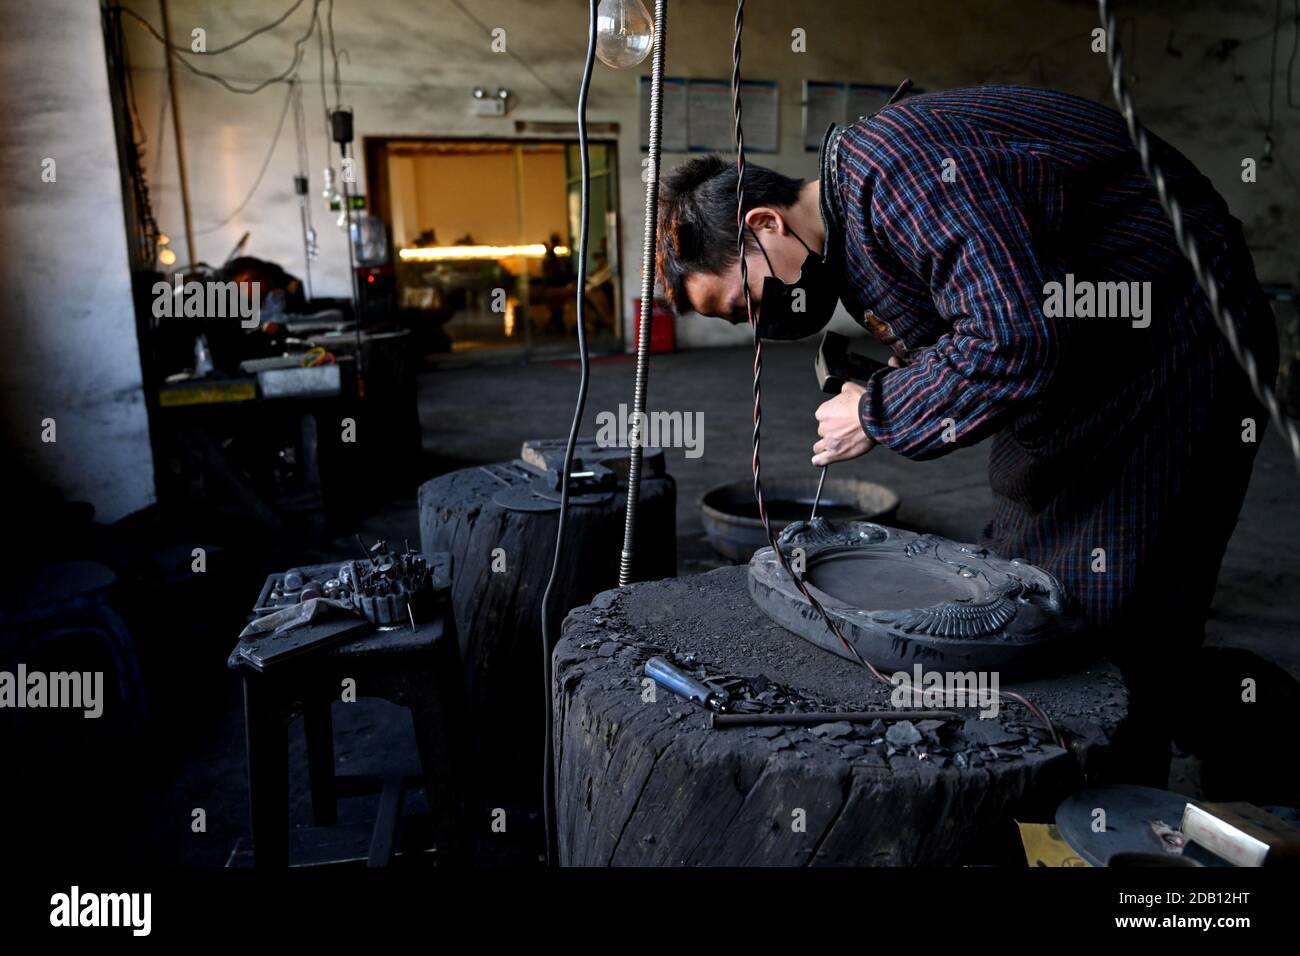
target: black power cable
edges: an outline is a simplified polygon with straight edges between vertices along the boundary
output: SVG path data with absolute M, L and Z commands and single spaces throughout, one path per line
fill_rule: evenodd
M 589 358 L 585 327 L 585 296 L 590 194 L 590 167 L 588 149 L 586 109 L 595 57 L 597 30 L 597 0 L 589 0 L 589 30 L 588 45 L 579 94 L 577 126 L 581 159 L 581 207 L 577 278 L 576 319 L 580 366 L 578 395 L 564 454 L 559 511 L 553 564 L 542 602 L 542 628 L 544 663 L 545 701 L 544 816 L 548 866 L 558 865 L 555 824 L 554 759 L 553 735 L 554 717 L 552 674 L 551 602 L 562 559 L 569 498 L 570 475 L 579 431 L 584 414 L 589 382 Z
M 306 43 L 315 28 L 320 5 L 328 0 L 313 0 L 312 17 L 307 30 L 293 42 L 293 57 L 289 66 L 282 72 L 259 82 L 248 88 L 236 87 L 225 77 L 195 67 L 180 54 L 192 52 L 176 44 L 169 44 L 163 35 L 141 15 L 119 4 L 117 9 L 137 22 L 156 40 L 164 45 L 164 56 L 172 56 L 177 63 L 193 74 L 216 82 L 231 92 L 246 95 L 254 95 L 271 84 L 285 81 L 295 74 L 302 60 L 303 54 L 302 46 Z M 283 22 L 301 4 L 296 4 L 284 16 L 240 40 L 207 54 L 212 55 L 223 52 L 238 46 L 255 36 Z

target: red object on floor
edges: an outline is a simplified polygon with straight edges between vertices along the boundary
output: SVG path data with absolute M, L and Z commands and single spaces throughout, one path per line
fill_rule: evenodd
M 675 332 L 674 315 L 664 302 L 655 298 L 651 315 L 650 353 L 667 353 L 675 351 Z M 633 299 L 634 318 L 636 329 L 634 348 L 639 347 L 641 310 L 641 299 L 638 297 Z

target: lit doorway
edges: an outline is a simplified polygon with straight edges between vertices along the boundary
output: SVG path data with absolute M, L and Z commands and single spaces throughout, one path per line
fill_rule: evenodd
M 384 138 L 365 141 L 373 211 L 384 218 L 391 230 L 397 279 L 397 301 L 404 323 L 427 334 L 421 337 L 431 352 L 460 356 L 554 355 L 572 352 L 576 342 L 577 245 L 581 200 L 580 151 L 576 141 L 515 141 Z M 591 177 L 586 303 L 587 330 L 593 350 L 622 351 L 622 329 L 619 288 L 615 143 L 589 142 Z

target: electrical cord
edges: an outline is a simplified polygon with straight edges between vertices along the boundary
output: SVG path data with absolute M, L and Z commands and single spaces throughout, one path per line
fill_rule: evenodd
M 1297 53 L 1300 49 L 1300 0 L 1293 0 L 1293 38 L 1292 49 L 1288 61 L 1286 76 L 1287 106 L 1293 108 L 1300 108 L 1300 101 L 1295 101 L 1292 96 L 1293 74 Z
M 595 57 L 597 30 L 597 0 L 589 0 L 589 38 L 579 94 L 577 126 L 581 159 L 581 208 L 577 274 L 576 319 L 580 367 L 578 395 L 564 454 L 554 559 L 542 602 L 543 669 L 545 686 L 544 799 L 544 822 L 547 842 L 546 853 L 548 866 L 558 866 L 557 837 L 555 826 L 554 757 L 553 735 L 554 717 L 552 678 L 551 602 L 562 559 L 569 499 L 570 476 L 578 434 L 585 410 L 589 380 L 589 357 L 585 328 L 585 298 L 590 198 L 590 163 L 588 145 L 586 110 Z
M 570 104 L 566 97 L 547 82 L 529 63 L 524 60 L 507 44 L 505 52 L 531 75 L 550 93 L 566 107 Z M 492 29 L 476 16 L 459 0 L 450 0 L 453 6 L 484 31 L 490 34 Z
M 767 514 L 761 479 L 761 420 L 762 341 L 753 308 L 745 253 L 744 180 L 746 165 L 742 121 L 741 84 L 741 45 L 745 0 L 737 0 L 733 53 L 732 89 L 735 140 L 737 156 L 737 249 L 748 320 L 752 329 L 755 356 L 753 382 L 754 399 L 753 416 L 752 459 L 753 487 L 759 515 L 771 550 L 781 567 L 848 653 L 879 682 L 893 687 L 893 683 L 857 650 L 801 578 L 793 571 L 780 547 Z M 999 690 L 997 698 L 1015 701 L 1044 723 L 1055 742 L 1064 749 L 1065 742 L 1046 713 L 1019 693 Z
M 267 24 L 254 30 L 243 37 L 224 46 L 204 51 L 197 55 L 213 56 L 225 53 L 248 42 L 257 36 L 275 28 L 291 16 L 306 0 L 297 0 L 281 16 Z M 166 45 L 171 49 L 184 53 L 199 53 L 182 44 L 167 44 L 165 38 L 155 32 L 152 27 L 145 23 L 158 40 Z M 143 19 L 137 16 L 143 23 Z
M 313 0 L 313 16 L 306 32 L 293 42 L 293 61 L 283 72 L 259 82 L 248 88 L 236 87 L 225 77 L 197 68 L 180 55 L 183 48 L 169 43 L 144 17 L 125 7 L 119 6 L 115 8 L 135 20 L 156 40 L 164 45 L 165 54 L 173 57 L 180 65 L 193 74 L 218 83 L 231 92 L 244 95 L 253 95 L 275 83 L 285 81 L 295 74 L 301 63 L 303 46 L 315 30 L 319 6 L 328 0 Z M 229 45 L 218 52 L 222 52 L 232 47 Z M 246 42 L 251 36 L 238 42 Z M 268 27 L 257 32 L 264 32 Z
M 294 100 L 297 87 L 297 79 L 289 81 L 289 89 L 271 143 L 252 186 L 241 203 L 228 215 L 217 224 L 193 231 L 194 236 L 206 235 L 220 230 L 236 218 L 247 206 L 261 185 L 278 145 L 290 107 Z M 183 233 L 179 238 L 186 238 Z
M 1161 205 L 1171 222 L 1178 247 L 1191 266 L 1195 279 L 1207 298 L 1213 318 L 1234 357 L 1246 374 L 1252 391 L 1260 403 L 1264 406 L 1287 446 L 1296 468 L 1300 472 L 1300 432 L 1283 411 L 1272 388 L 1262 381 L 1254 355 L 1241 341 L 1231 311 L 1221 302 L 1219 283 L 1212 271 L 1202 262 L 1199 244 L 1186 225 L 1180 204 L 1172 193 L 1162 170 L 1152 157 L 1150 140 L 1147 131 L 1138 118 L 1124 78 L 1124 54 L 1118 39 L 1115 15 L 1111 12 L 1109 0 L 1097 0 L 1102 25 L 1106 32 L 1106 54 L 1112 78 L 1112 92 L 1144 171 L 1155 187 Z

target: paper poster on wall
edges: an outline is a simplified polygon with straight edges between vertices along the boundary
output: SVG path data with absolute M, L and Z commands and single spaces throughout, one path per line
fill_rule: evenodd
M 688 88 L 688 146 L 691 152 L 729 152 L 734 149 L 734 117 L 730 81 L 691 79 Z M 777 152 L 779 148 L 779 85 L 772 81 L 742 81 L 741 89 L 746 152 L 765 153 Z
M 804 124 L 803 137 L 805 152 L 818 152 L 823 138 L 829 123 L 851 124 L 872 115 L 884 107 L 897 88 L 895 85 L 837 83 L 833 82 L 806 81 L 804 93 Z M 921 89 L 913 88 L 904 97 L 921 93 Z
M 869 116 L 884 107 L 897 88 L 897 85 L 849 84 L 847 96 L 847 113 L 846 122 L 852 123 Z M 920 92 L 914 89 L 909 91 L 909 95 Z
M 688 147 L 687 140 L 687 95 L 688 81 L 682 78 L 664 78 L 662 88 L 661 119 L 661 152 L 686 152 Z M 650 77 L 641 77 L 639 88 L 640 112 L 640 147 L 643 152 L 648 152 L 651 87 Z
M 826 129 L 833 123 L 842 124 L 847 114 L 847 89 L 845 84 L 810 81 L 805 81 L 803 111 L 803 137 L 805 151 L 817 152 L 820 148 Z

